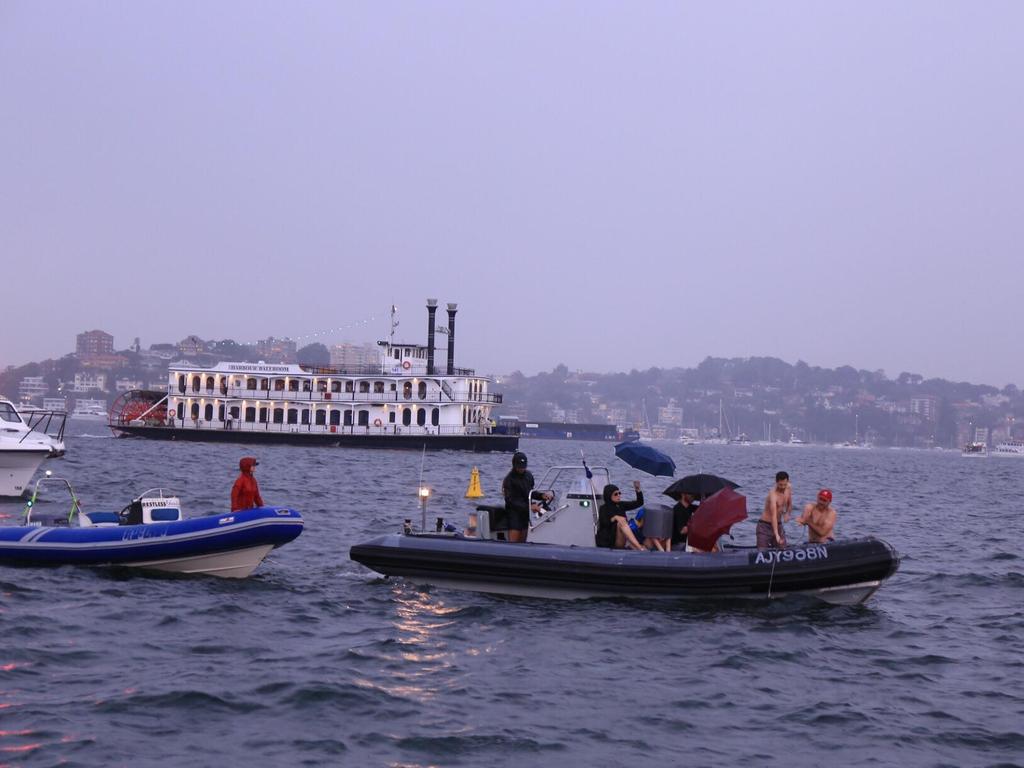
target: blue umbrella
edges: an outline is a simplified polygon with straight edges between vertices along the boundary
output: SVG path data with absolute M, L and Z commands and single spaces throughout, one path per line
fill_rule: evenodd
M 655 476 L 674 476 L 676 465 L 671 457 L 651 446 L 635 441 L 619 443 L 614 448 L 616 456 L 624 461 L 632 467 Z

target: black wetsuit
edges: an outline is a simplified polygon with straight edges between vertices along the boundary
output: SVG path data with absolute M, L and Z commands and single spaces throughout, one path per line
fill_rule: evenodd
M 527 470 L 520 474 L 514 468 L 505 477 L 502 484 L 502 492 L 504 497 L 509 529 L 514 530 L 526 530 L 529 526 L 530 494 L 534 487 L 535 481 L 531 472 Z

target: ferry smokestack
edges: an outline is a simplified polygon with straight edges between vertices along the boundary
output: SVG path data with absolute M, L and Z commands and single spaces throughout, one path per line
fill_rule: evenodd
M 455 317 L 457 309 L 457 304 L 453 303 L 448 303 L 447 308 L 448 318 L 449 322 L 448 327 L 449 331 L 448 346 L 447 375 L 454 375 L 455 327 Z
M 427 375 L 430 376 L 434 375 L 435 332 L 435 316 L 438 303 L 436 299 L 427 299 L 428 321 L 427 348 Z

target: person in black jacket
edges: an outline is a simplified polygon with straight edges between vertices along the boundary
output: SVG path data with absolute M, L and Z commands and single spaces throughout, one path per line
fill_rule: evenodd
M 688 494 L 682 494 L 673 509 L 673 532 L 671 542 L 673 550 L 684 550 L 686 546 L 690 519 L 698 507 L 695 503 L 695 497 Z
M 603 492 L 604 504 L 600 507 L 598 515 L 598 525 L 595 540 L 596 546 L 612 548 L 628 548 L 636 550 L 644 550 L 629 526 L 626 512 L 643 506 L 644 500 L 639 481 L 634 481 L 633 485 L 636 495 L 636 500 L 632 502 L 621 502 L 621 491 L 613 484 L 605 485 Z
M 535 483 L 532 473 L 527 470 L 527 456 L 521 452 L 516 452 L 513 456 L 513 468 L 506 476 L 502 483 L 502 493 L 504 497 L 509 529 L 509 541 L 516 543 L 526 542 L 529 524 L 529 516 L 532 500 L 532 493 Z

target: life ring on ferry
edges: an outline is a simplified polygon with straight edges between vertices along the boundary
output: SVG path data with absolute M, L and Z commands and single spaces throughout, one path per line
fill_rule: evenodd
M 407 370 L 411 369 L 411 362 L 407 360 L 403 361 L 402 365 L 403 369 Z
M 382 426 L 382 422 L 380 418 L 376 418 L 373 423 L 374 427 L 378 427 Z

